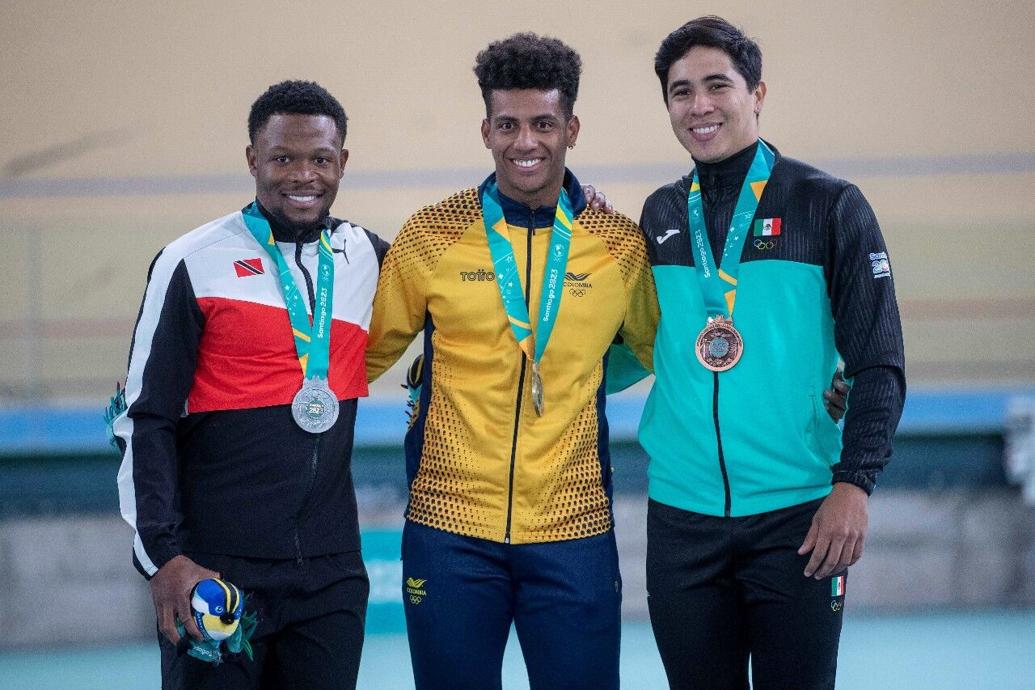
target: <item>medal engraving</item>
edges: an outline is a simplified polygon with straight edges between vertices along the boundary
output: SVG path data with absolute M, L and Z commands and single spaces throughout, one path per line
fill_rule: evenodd
M 743 352 L 743 340 L 741 335 L 734 327 L 732 322 L 721 316 L 710 317 L 707 324 L 698 337 L 696 342 L 695 351 L 698 361 L 708 370 L 716 372 L 727 371 L 737 364 Z
M 292 415 L 299 427 L 310 433 L 321 433 L 331 428 L 337 420 L 339 412 L 339 403 L 333 392 L 329 387 L 325 379 L 315 377 L 305 381 L 302 387 L 295 396 L 292 403 Z
M 533 363 L 532 368 L 532 400 L 535 411 L 538 416 L 542 416 L 544 412 L 544 398 L 543 385 L 538 363 Z

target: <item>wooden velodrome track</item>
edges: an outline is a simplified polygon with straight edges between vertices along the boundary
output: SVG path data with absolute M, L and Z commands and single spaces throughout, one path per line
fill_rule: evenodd
M 1035 14 L 1032 3 L 814 3 L 797 0 L 772 6 L 726 0 L 699 7 L 676 2 L 571 2 L 562 7 L 431 2 L 342 3 L 326 0 L 256 9 L 256 3 L 90 3 L 8 2 L 0 32 L 0 88 L 0 226 L 4 249 L 0 263 L 0 404 L 57 399 L 100 399 L 124 372 L 127 349 L 149 262 L 158 249 L 177 235 L 246 203 L 253 188 L 244 163 L 247 108 L 265 86 L 285 78 L 315 78 L 339 97 L 350 115 L 348 168 L 334 212 L 392 238 L 408 214 L 460 187 L 476 185 L 492 166 L 477 132 L 484 110 L 471 69 L 475 54 L 489 41 L 523 29 L 562 37 L 581 53 L 585 67 L 578 105 L 583 131 L 567 162 L 583 180 L 602 188 L 634 219 L 647 193 L 687 170 L 687 157 L 672 136 L 650 64 L 660 38 L 696 13 L 716 12 L 743 26 L 763 47 L 768 88 L 761 131 L 786 154 L 809 161 L 858 183 L 878 213 L 890 250 L 905 327 L 910 385 L 972 386 L 1035 382 L 1035 133 L 1029 77 L 1035 66 L 1035 45 L 1028 38 Z

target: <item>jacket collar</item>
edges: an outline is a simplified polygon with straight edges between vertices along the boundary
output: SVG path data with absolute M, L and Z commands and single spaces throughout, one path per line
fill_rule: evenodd
M 780 154 L 778 149 L 769 142 L 760 138 L 747 147 L 725 159 L 715 163 L 695 163 L 702 190 L 707 191 L 716 191 L 721 188 L 730 187 L 740 187 L 753 161 L 759 141 L 764 141 L 778 161 Z M 688 190 L 693 176 L 693 169 L 690 174 L 682 178 L 683 187 Z
M 298 243 L 303 244 L 316 241 L 323 230 L 332 229 L 341 222 L 330 216 L 326 217 L 319 227 L 309 229 L 299 234 L 298 229 L 284 226 L 256 200 L 255 204 L 270 225 L 275 240 L 279 242 Z
M 541 207 L 537 209 L 531 209 L 522 203 L 507 197 L 503 192 L 498 192 L 500 204 L 508 224 L 514 226 L 534 229 L 552 227 L 556 211 L 556 204 Z M 577 217 L 586 207 L 586 199 L 580 183 L 571 171 L 566 168 L 564 177 L 563 186 L 567 191 L 572 204 L 573 216 Z M 491 182 L 495 182 L 496 176 L 495 171 L 478 186 L 478 197 L 480 201 L 485 187 Z

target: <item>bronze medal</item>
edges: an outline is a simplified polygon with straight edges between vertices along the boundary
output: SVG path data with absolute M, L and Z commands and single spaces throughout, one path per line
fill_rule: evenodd
M 708 370 L 716 372 L 727 371 L 736 365 L 743 352 L 743 340 L 741 334 L 734 328 L 732 321 L 720 316 L 709 317 L 707 324 L 698 336 L 695 347 L 695 353 L 699 362 Z

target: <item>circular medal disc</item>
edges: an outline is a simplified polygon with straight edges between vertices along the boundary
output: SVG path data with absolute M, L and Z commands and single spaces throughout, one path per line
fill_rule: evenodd
M 538 363 L 533 363 L 532 372 L 532 399 L 534 408 L 537 416 L 542 416 L 544 412 L 544 397 L 543 384 L 539 369 Z
M 297 424 L 304 430 L 311 433 L 321 433 L 331 428 L 337 420 L 339 412 L 339 402 L 324 379 L 315 378 L 306 381 L 294 398 L 292 404 L 292 415 Z
M 708 370 L 718 372 L 727 371 L 737 364 L 743 352 L 743 338 L 730 321 L 721 316 L 712 318 L 698 336 L 695 347 L 695 353 L 699 362 Z

